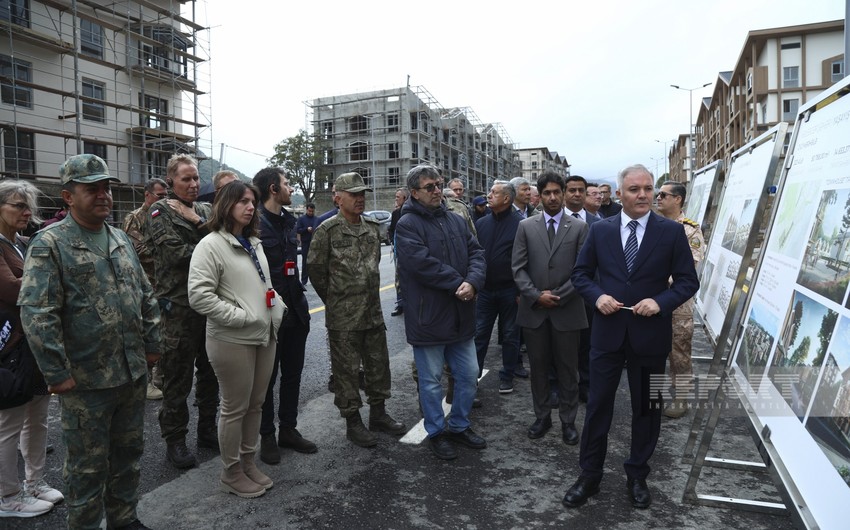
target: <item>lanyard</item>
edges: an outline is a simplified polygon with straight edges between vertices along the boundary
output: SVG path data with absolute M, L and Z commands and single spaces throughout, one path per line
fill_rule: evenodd
M 245 250 L 251 257 L 256 269 L 263 284 L 266 285 L 267 281 L 262 269 L 255 250 L 248 239 L 239 237 L 237 239 Z

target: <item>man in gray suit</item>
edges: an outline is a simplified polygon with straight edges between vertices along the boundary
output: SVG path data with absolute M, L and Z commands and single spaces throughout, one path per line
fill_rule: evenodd
M 560 400 L 559 414 L 562 425 L 563 442 L 573 446 L 580 440 L 574 424 L 578 406 L 578 381 L 577 364 L 580 330 L 588 326 L 583 301 L 573 287 L 570 278 L 576 259 L 588 233 L 588 224 L 564 213 L 563 202 L 566 185 L 563 177 L 552 171 L 545 171 L 536 183 L 543 206 L 543 215 L 534 216 L 520 222 L 512 254 L 512 267 L 514 278 L 520 293 L 517 322 L 523 329 L 531 365 L 531 388 L 536 421 L 528 428 L 528 437 L 534 439 L 542 437 L 552 427 L 551 406 L 546 403 L 550 393 L 549 367 L 554 367 L 557 377 Z

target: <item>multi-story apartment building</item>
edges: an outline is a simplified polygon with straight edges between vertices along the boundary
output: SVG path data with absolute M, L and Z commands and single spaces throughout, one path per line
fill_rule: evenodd
M 58 167 L 69 156 L 84 152 L 100 155 L 125 186 L 115 186 L 115 221 L 142 200 L 138 187 L 151 177 L 162 177 L 167 160 L 173 152 L 198 153 L 200 132 L 209 126 L 200 116 L 208 116 L 207 79 L 200 81 L 198 65 L 204 60 L 208 31 L 192 20 L 192 0 L 116 0 L 108 3 L 89 0 L 0 0 L 0 173 L 6 177 L 32 179 L 50 197 L 58 197 Z
M 513 142 L 499 123 L 482 123 L 470 107 L 444 108 L 424 87 L 406 87 L 319 98 L 312 101 L 313 127 L 324 143 L 324 169 L 318 180 L 317 201 L 320 207 L 329 207 L 330 201 L 327 193 L 336 177 L 345 172 L 356 171 L 376 190 L 367 200 L 367 209 L 392 209 L 395 190 L 404 185 L 407 172 L 416 165 L 427 162 L 441 168 L 446 181 L 456 177 L 464 179 L 467 199 L 486 192 L 493 180 L 510 178 L 519 175 L 518 164 L 514 155 Z
M 569 164 L 566 158 L 561 156 L 555 151 L 551 151 L 545 147 L 540 147 L 536 148 L 521 148 L 515 149 L 514 154 L 518 161 L 520 166 L 521 176 L 532 182 L 536 182 L 538 177 L 543 171 L 552 170 L 565 177 L 570 175 Z
M 733 71 L 719 73 L 711 97 L 703 98 L 699 106 L 695 130 L 695 170 L 720 159 L 728 167 L 732 153 L 781 121 L 793 124 L 799 107 L 845 76 L 844 45 L 844 19 L 826 22 L 752 31 L 747 36 Z M 679 143 L 670 153 L 671 179 L 687 181 L 687 159 L 678 155 Z

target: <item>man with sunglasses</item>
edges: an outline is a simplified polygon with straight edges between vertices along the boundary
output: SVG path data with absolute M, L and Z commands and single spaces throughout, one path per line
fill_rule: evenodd
M 674 394 L 678 382 L 681 387 L 688 388 L 693 378 L 692 357 L 693 317 L 694 299 L 692 298 L 672 312 L 673 339 L 671 351 L 669 355 L 669 371 Z M 682 224 L 690 246 L 696 268 L 704 257 L 705 245 L 703 235 L 698 223 L 684 216 L 683 207 L 686 196 L 686 187 L 679 182 L 667 181 L 662 186 L 657 194 L 656 206 L 659 213 Z M 667 418 L 680 418 L 687 413 L 688 407 L 683 396 L 675 395 L 675 400 L 662 412 Z
M 478 363 L 474 341 L 475 327 L 475 295 L 484 287 L 486 265 L 483 250 L 463 219 L 450 213 L 442 200 L 442 179 L 438 168 L 429 164 L 420 164 L 409 171 L 406 181 L 412 197 L 404 204 L 396 230 L 396 241 L 400 281 L 405 297 L 405 330 L 408 343 L 412 346 L 419 379 L 419 396 L 430 447 L 436 457 L 447 461 L 458 456 L 452 441 L 474 449 L 484 449 L 487 442 L 470 428 L 469 415 L 477 388 Z M 445 363 L 450 367 L 454 383 L 451 411 L 446 419 L 443 411 L 441 377 Z

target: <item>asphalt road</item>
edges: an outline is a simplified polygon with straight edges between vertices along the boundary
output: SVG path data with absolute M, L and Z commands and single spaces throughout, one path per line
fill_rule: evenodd
M 515 391 L 507 396 L 498 394 L 499 347 L 494 344 L 487 357 L 488 373 L 482 378 L 479 394 L 485 406 L 472 412 L 473 429 L 487 439 L 488 447 L 481 452 L 460 447 L 458 460 L 447 462 L 436 459 L 414 434 L 412 444 L 382 433 L 377 448 L 358 448 L 345 439 L 345 428 L 326 386 L 329 370 L 323 312 L 318 298 L 311 289 L 308 295 L 313 318 L 302 385 L 299 430 L 319 446 L 318 454 L 306 455 L 285 450 L 279 466 L 260 465 L 276 484 L 263 498 L 246 500 L 218 491 L 219 460 L 214 451 L 199 449 L 199 467 L 181 472 L 167 464 L 156 418 L 158 403 L 148 401 L 139 518 L 151 528 L 173 530 L 211 528 L 375 529 L 644 528 L 770 528 L 776 530 L 793 527 L 790 517 L 687 504 L 682 497 L 690 466 L 680 461 L 693 416 L 664 421 L 649 480 L 654 502 L 648 510 L 635 510 L 627 500 L 622 462 L 627 455 L 630 408 L 626 386 L 621 385 L 616 415 L 609 440 L 609 451 L 602 491 L 581 508 L 568 511 L 560 500 L 577 475 L 578 448 L 562 444 L 556 413 L 552 430 L 540 440 L 529 440 L 524 432 L 534 418 L 528 381 L 515 379 Z M 395 298 L 389 247 L 384 247 L 381 299 L 387 325 L 394 395 L 386 404 L 389 412 L 412 428 L 420 421 L 414 384 L 410 375 L 411 349 L 404 339 L 403 317 L 390 317 Z M 767 475 L 711 469 L 703 473 L 700 492 L 778 502 L 778 497 Z M 757 460 L 753 442 L 739 416 L 722 421 L 712 452 L 730 458 Z M 47 479 L 52 486 L 62 489 L 63 452 L 57 402 L 53 400 L 50 417 L 50 442 L 56 449 L 47 456 Z M 66 508 L 61 504 L 49 514 L 28 520 L 0 519 L 0 528 L 66 529 Z M 699 330 L 695 342 L 695 355 L 711 353 Z M 195 409 L 187 443 L 194 448 Z M 581 431 L 583 407 L 576 422 Z

